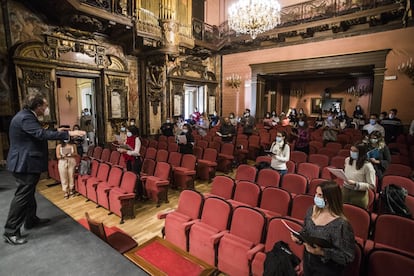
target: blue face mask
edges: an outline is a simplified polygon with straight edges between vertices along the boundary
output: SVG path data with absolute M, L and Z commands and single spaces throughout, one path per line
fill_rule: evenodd
M 319 208 L 325 208 L 325 200 L 322 198 L 315 195 L 314 200 L 315 205 Z
M 282 141 L 282 137 L 276 137 L 276 142 L 281 142 Z
M 350 157 L 355 160 L 357 160 L 359 156 L 359 153 L 357 152 L 350 151 Z
M 126 130 L 126 128 L 125 127 L 121 127 L 120 131 L 125 132 Z
M 371 125 L 375 125 L 376 124 L 376 120 L 374 119 L 370 119 L 370 123 Z

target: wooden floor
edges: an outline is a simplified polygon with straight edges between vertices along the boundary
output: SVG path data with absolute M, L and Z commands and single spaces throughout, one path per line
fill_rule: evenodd
M 179 191 L 170 189 L 169 194 L 169 204 L 162 203 L 161 207 L 157 208 L 155 203 L 150 201 L 144 202 L 136 202 L 135 209 L 136 216 L 135 219 L 127 219 L 124 224 L 120 224 L 120 218 L 114 214 L 108 215 L 109 211 L 102 207 L 96 208 L 96 204 L 90 201 L 86 202 L 86 198 L 82 196 L 78 196 L 67 199 L 64 199 L 62 190 L 60 185 L 49 187 L 46 185 L 55 182 L 51 179 L 45 179 L 40 181 L 37 187 L 40 193 L 75 220 L 83 218 L 86 210 L 92 218 L 98 221 L 102 221 L 107 226 L 116 226 L 126 232 L 140 244 L 156 236 L 161 236 L 161 230 L 164 225 L 164 220 L 157 219 L 157 214 L 163 212 L 174 209 L 178 204 Z M 196 190 L 202 193 L 210 191 L 211 185 L 206 181 L 200 181 L 196 180 L 195 186 Z M 218 172 L 217 175 L 224 175 Z

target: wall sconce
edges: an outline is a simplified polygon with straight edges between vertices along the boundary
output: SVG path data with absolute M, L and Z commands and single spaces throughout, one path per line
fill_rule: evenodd
M 412 58 L 410 58 L 410 60 L 405 63 L 404 62 L 398 66 L 398 71 L 403 73 L 409 77 L 413 82 L 413 86 L 414 84 L 414 67 L 412 62 Z
M 295 96 L 298 98 L 300 98 L 305 94 L 305 90 L 300 88 L 295 88 L 290 90 L 290 95 Z
M 241 84 L 241 76 L 233 73 L 232 75 L 226 78 L 226 85 L 232 88 L 239 88 Z
M 66 101 L 67 100 L 70 105 L 73 98 L 70 94 L 70 93 L 69 89 L 66 95 L 65 96 Z
M 347 89 L 347 93 L 355 97 L 360 97 L 369 92 L 371 88 L 368 86 L 364 86 L 365 85 L 361 86 L 357 86 L 359 87 L 352 86 Z

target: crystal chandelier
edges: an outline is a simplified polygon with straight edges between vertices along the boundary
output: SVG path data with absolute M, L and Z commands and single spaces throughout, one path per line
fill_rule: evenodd
M 265 32 L 274 28 L 280 23 L 280 13 L 281 7 L 277 0 L 239 0 L 239 1 L 230 6 L 229 9 L 228 19 L 229 27 L 238 33 L 249 34 L 254 40 L 258 34 Z

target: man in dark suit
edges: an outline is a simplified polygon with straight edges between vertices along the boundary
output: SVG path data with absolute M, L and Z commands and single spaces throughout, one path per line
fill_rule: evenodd
M 10 147 L 7 159 L 7 167 L 12 173 L 16 180 L 17 189 L 11 203 L 3 237 L 6 242 L 13 245 L 25 244 L 27 241 L 20 233 L 20 229 L 24 223 L 26 229 L 37 227 L 49 222 L 49 219 L 41 219 L 35 215 L 37 206 L 35 196 L 36 186 L 42 172 L 47 171 L 48 153 L 48 145 L 47 140 L 68 140 L 72 136 L 83 136 L 86 132 L 78 130 L 71 131 L 60 129 L 58 131 L 43 129 L 38 119 L 39 116 L 47 116 L 49 112 L 48 104 L 46 98 L 40 94 L 27 97 L 24 109 L 17 113 L 13 118 L 11 122 L 9 131 L 10 141 Z

